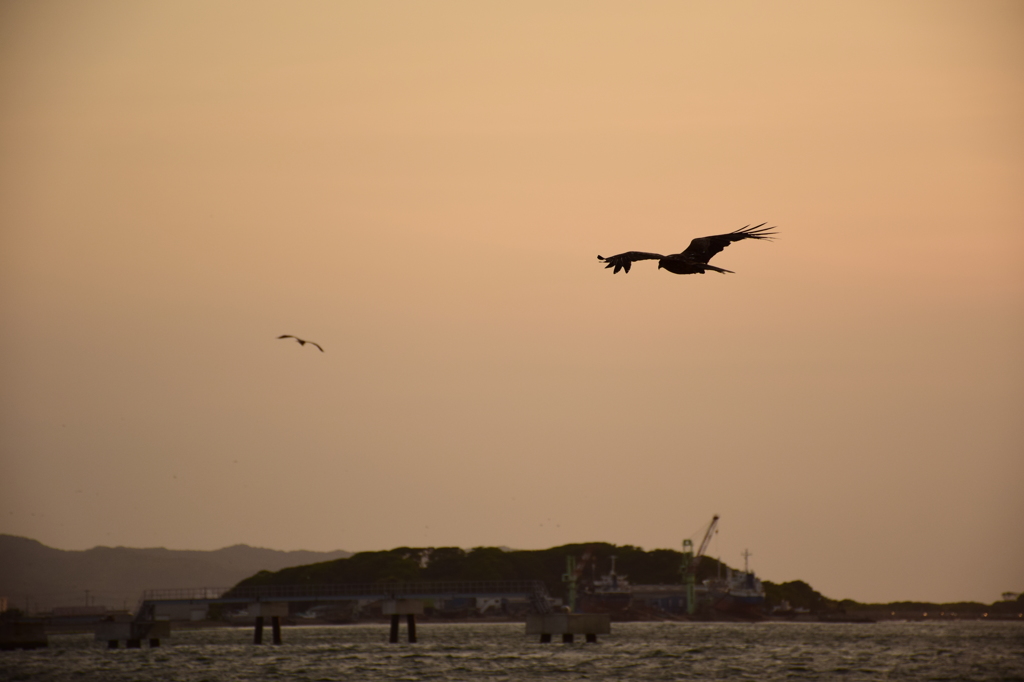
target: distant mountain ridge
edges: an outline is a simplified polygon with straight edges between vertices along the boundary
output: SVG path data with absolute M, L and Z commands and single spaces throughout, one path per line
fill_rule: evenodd
M 0 534 L 0 597 L 7 597 L 9 607 L 37 611 L 59 606 L 86 606 L 87 592 L 89 604 L 118 608 L 134 608 L 143 590 L 159 588 L 228 587 L 260 571 L 277 571 L 288 567 L 327 561 L 351 556 L 351 552 L 339 550 L 329 552 L 301 551 L 284 551 L 252 547 L 241 544 L 210 551 L 156 548 L 96 547 L 86 550 L 58 550 L 28 538 Z

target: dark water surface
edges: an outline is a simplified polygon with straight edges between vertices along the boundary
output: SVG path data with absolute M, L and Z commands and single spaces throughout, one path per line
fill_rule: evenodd
M 956 622 L 851 624 L 785 623 L 732 624 L 724 623 L 618 623 L 596 644 L 541 644 L 526 636 L 523 624 L 419 624 L 417 644 L 387 644 L 387 625 L 283 628 L 284 645 L 252 646 L 250 629 L 224 629 L 172 632 L 172 639 L 158 649 L 108 650 L 89 635 L 51 636 L 48 650 L 0 652 L 0 680 L 65 680 L 221 682 L 231 680 L 562 680 L 1019 680 L 1024 682 L 1024 622 Z

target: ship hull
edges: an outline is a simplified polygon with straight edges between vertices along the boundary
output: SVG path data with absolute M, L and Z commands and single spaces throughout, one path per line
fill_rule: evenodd
M 765 600 L 763 596 L 745 596 L 730 594 L 724 594 L 714 599 L 712 603 L 713 610 L 721 614 L 746 619 L 757 619 L 763 617 L 763 608 Z
M 580 603 L 580 611 L 586 613 L 612 613 L 628 611 L 632 604 L 632 597 L 631 593 L 623 592 L 617 593 L 601 593 L 587 594 L 582 597 Z

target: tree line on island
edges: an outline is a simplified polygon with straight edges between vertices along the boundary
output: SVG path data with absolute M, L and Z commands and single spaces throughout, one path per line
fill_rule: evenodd
M 566 556 L 581 557 L 588 549 L 594 558 L 580 577 L 583 582 L 609 573 L 614 555 L 616 574 L 627 577 L 632 585 L 681 584 L 683 553 L 669 549 L 644 550 L 635 546 L 604 543 L 579 543 L 538 550 L 512 550 L 496 547 L 479 547 L 467 550 L 455 547 L 427 548 L 402 547 L 382 551 L 360 552 L 346 558 L 271 571 L 262 571 L 238 583 L 236 587 L 250 586 L 441 581 L 542 580 L 551 595 L 565 598 L 566 588 L 562 578 L 566 571 Z M 805 609 L 811 613 L 839 612 L 847 610 L 910 611 L 943 608 L 965 614 L 1024 610 L 1024 596 L 989 605 L 973 602 L 942 604 L 899 602 L 888 604 L 863 604 L 850 600 L 828 599 L 805 582 L 797 580 L 777 584 L 764 579 L 765 608 L 768 612 L 784 603 L 795 609 Z M 731 568 L 715 558 L 704 556 L 698 565 L 696 579 L 698 583 L 725 573 Z

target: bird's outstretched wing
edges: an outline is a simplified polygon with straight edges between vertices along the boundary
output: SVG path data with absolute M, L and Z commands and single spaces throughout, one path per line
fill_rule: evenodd
M 303 339 L 293 335 L 286 335 L 280 335 L 277 339 L 283 339 L 290 338 L 294 339 L 302 346 L 308 343 L 318 348 L 320 352 L 324 352 L 323 348 L 318 344 L 314 342 Z
M 745 239 L 772 239 L 776 234 L 773 227 L 764 228 L 765 223 L 753 227 L 749 225 L 729 233 L 698 238 L 693 239 L 687 248 L 678 255 L 693 262 L 706 263 L 713 257 L 733 242 Z
M 644 252 L 630 251 L 607 258 L 597 255 L 598 259 L 606 263 L 606 268 L 614 268 L 613 273 L 618 273 L 620 269 L 628 273 L 633 262 L 643 260 L 660 259 L 665 257 L 661 254 Z

